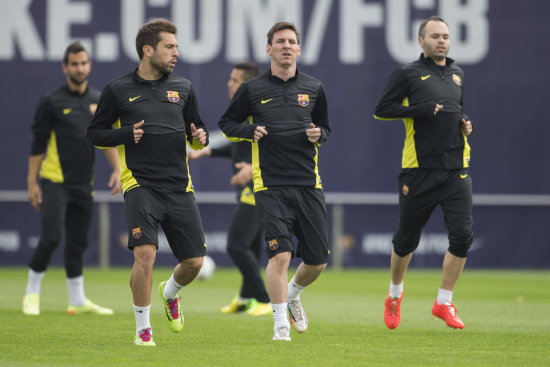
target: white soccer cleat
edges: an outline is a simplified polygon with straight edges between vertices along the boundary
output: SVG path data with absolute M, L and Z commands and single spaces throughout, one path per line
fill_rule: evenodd
M 289 316 L 290 322 L 293 327 L 297 332 L 302 333 L 306 332 L 308 325 L 308 320 L 305 312 L 302 306 L 300 298 L 296 298 L 298 299 L 288 301 L 287 305 Z
M 291 341 L 290 332 L 289 326 L 285 325 L 279 327 L 274 330 L 274 334 L 272 338 L 273 341 L 279 341 L 277 340 L 287 341 Z

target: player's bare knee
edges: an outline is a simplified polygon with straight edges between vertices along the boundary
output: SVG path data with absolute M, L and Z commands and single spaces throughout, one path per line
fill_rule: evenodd
M 188 258 L 181 261 L 180 264 L 186 271 L 190 271 L 192 272 L 194 271 L 198 273 L 203 265 L 204 257 L 195 257 L 193 258 Z
M 156 256 L 156 249 L 155 245 L 150 244 L 144 244 L 146 245 L 141 245 L 134 247 L 134 256 L 137 263 L 149 266 L 153 267 L 151 266 L 154 264 Z

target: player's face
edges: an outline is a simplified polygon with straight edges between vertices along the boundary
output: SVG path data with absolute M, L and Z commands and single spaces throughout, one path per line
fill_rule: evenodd
M 91 63 L 88 57 L 88 54 L 84 51 L 76 53 L 68 53 L 68 60 L 67 64 L 63 63 L 62 68 L 64 72 L 67 76 L 70 82 L 78 86 L 82 84 L 87 81 L 89 74 L 91 70 Z
M 272 44 L 266 46 L 266 53 L 270 56 L 273 63 L 282 68 L 287 68 L 294 65 L 298 56 L 300 56 L 301 48 L 297 40 L 295 32 L 289 29 L 284 29 L 274 33 L 273 37 Z
M 243 76 L 244 70 L 240 69 L 233 69 L 230 75 L 229 79 L 227 83 L 228 95 L 230 99 L 232 99 L 234 94 L 243 81 Z
M 177 58 L 179 54 L 177 50 L 178 43 L 174 34 L 166 32 L 161 32 L 160 37 L 161 39 L 157 45 L 156 49 L 152 50 L 152 55 L 150 59 L 150 63 L 152 67 L 158 71 L 163 74 L 168 74 L 172 73 L 177 62 Z
M 449 29 L 445 23 L 438 21 L 429 21 L 426 25 L 424 31 L 424 37 L 419 37 L 418 41 L 423 50 L 424 56 L 429 57 L 435 62 L 444 62 L 449 51 L 450 42 L 449 37 Z

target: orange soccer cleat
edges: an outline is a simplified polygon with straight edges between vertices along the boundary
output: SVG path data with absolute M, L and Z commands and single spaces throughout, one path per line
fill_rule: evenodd
M 452 328 L 459 329 L 464 329 L 464 323 L 460 319 L 457 314 L 456 307 L 452 304 L 438 304 L 436 299 L 432 308 L 432 315 L 445 321 L 448 326 Z
M 392 298 L 388 295 L 385 302 L 384 318 L 387 328 L 394 329 L 398 327 L 400 320 L 400 304 L 403 297 L 403 292 L 399 298 Z

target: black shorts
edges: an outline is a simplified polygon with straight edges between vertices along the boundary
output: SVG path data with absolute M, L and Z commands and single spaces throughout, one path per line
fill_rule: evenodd
M 414 251 L 418 246 L 422 230 L 436 206 L 440 205 L 444 215 L 444 222 L 448 231 L 449 241 L 449 251 L 458 257 L 465 257 L 468 249 L 473 242 L 472 221 L 472 181 L 467 169 L 448 170 L 418 169 L 403 169 L 398 180 L 400 192 L 399 196 L 400 218 L 399 228 L 393 239 L 394 249 L 399 256 L 404 256 Z
M 128 229 L 128 248 L 132 249 L 136 246 L 147 244 L 154 244 L 158 249 L 158 224 L 162 226 L 173 254 L 179 261 L 189 258 L 205 256 L 206 252 L 206 246 L 202 223 L 193 192 L 162 192 L 149 187 L 136 187 L 126 192 L 124 196 Z
M 290 251 L 293 257 L 300 257 L 307 265 L 317 265 L 327 263 L 329 254 L 328 243 L 328 223 L 323 190 L 312 188 L 289 187 L 291 188 L 279 188 L 255 192 L 257 212 L 260 220 L 260 225 L 265 235 L 267 256 L 270 258 L 279 253 Z M 299 240 L 296 250 L 292 241 L 292 233 Z

